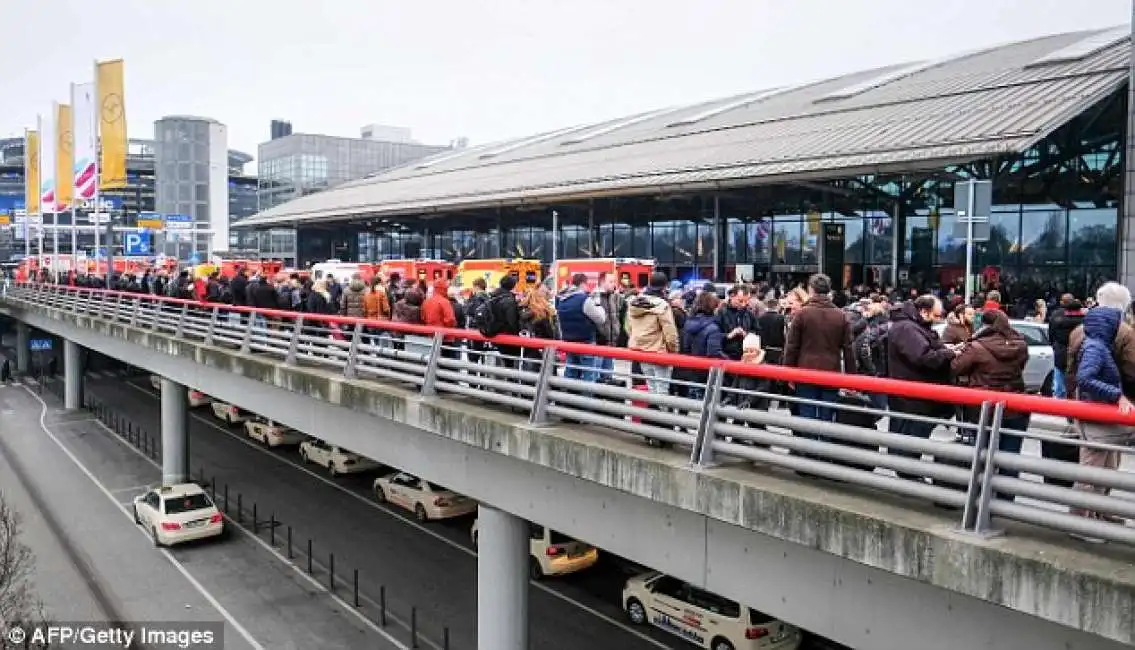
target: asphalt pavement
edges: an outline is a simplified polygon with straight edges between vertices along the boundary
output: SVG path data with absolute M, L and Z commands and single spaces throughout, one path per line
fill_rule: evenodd
M 385 600 L 393 626 L 407 626 L 416 607 L 417 626 L 426 646 L 440 647 L 446 627 L 449 631 L 452 649 L 476 647 L 476 557 L 468 538 L 473 518 L 418 524 L 412 515 L 374 502 L 372 482 L 381 472 L 331 479 L 317 466 L 303 466 L 295 449 L 269 450 L 246 438 L 240 428 L 225 426 L 207 407 L 193 410 L 190 419 L 191 472 L 216 486 L 221 502 L 227 485 L 231 507 L 239 494 L 246 513 L 255 502 L 260 521 L 274 516 L 282 525 L 277 528 L 277 546 L 283 546 L 287 528 L 291 527 L 294 553 L 304 556 L 308 538 L 312 539 L 314 572 L 325 581 L 332 553 L 340 590 L 347 588 L 354 570 L 359 570 L 362 608 L 372 617 L 385 589 Z M 654 628 L 633 628 L 626 623 L 619 603 L 625 564 L 608 559 L 601 565 L 568 577 L 543 580 L 530 589 L 531 646 L 542 650 L 683 648 L 684 643 Z M 159 397 L 147 378 L 92 377 L 87 378 L 87 391 L 158 440 L 160 428 Z
M 130 500 L 161 478 L 154 464 L 111 434 L 87 412 L 65 413 L 51 394 L 39 395 L 23 386 L 4 385 L 0 387 L 0 490 L 24 518 L 26 541 L 37 554 L 35 585 L 53 620 L 210 621 L 225 625 L 225 648 L 256 650 L 282 648 L 406 648 L 397 641 L 252 538 L 237 531 L 215 540 L 166 549 L 153 549 L 147 534 L 132 522 Z

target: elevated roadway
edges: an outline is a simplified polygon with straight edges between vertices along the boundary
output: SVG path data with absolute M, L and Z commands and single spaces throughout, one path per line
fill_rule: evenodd
M 145 326 L 128 316 L 115 320 L 61 309 L 46 299 L 9 300 L 8 313 L 29 325 L 217 397 L 388 464 L 433 479 L 497 509 L 550 526 L 854 647 L 905 650 L 915 638 L 923 648 L 1111 649 L 1135 641 L 1135 580 L 1126 550 L 1082 546 L 1061 535 L 1032 531 L 988 540 L 957 530 L 956 518 L 917 503 L 850 486 L 804 480 L 781 471 L 730 461 L 711 468 L 690 465 L 688 453 L 647 448 L 631 437 L 587 426 L 535 426 L 476 397 L 427 396 L 394 384 L 354 379 L 326 369 L 293 364 L 180 336 L 155 321 Z

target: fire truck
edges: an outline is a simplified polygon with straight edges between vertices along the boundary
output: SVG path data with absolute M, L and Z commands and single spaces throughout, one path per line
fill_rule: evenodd
M 454 264 L 441 260 L 416 259 L 418 260 L 385 260 L 379 264 L 379 271 L 387 280 L 392 273 L 398 273 L 403 280 L 423 280 L 431 284 L 435 281 L 441 279 L 452 282 L 456 269 Z
M 484 278 L 487 288 L 491 291 L 498 287 L 501 279 L 506 275 L 513 275 L 517 280 L 515 291 L 522 292 L 538 285 L 542 278 L 542 264 L 536 260 L 516 259 L 508 258 L 503 259 L 467 260 L 460 263 L 457 273 L 457 285 L 463 289 L 471 289 L 476 278 Z
M 583 258 L 581 259 L 562 259 L 552 263 L 550 274 L 554 279 L 556 292 L 568 287 L 574 274 L 581 273 L 587 276 L 587 287 L 589 291 L 596 287 L 600 273 L 615 274 L 620 285 L 624 287 L 641 289 L 646 287 L 655 268 L 655 260 L 647 260 L 623 258 Z

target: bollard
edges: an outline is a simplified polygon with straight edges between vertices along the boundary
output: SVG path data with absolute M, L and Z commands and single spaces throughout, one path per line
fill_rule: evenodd
M 144 437 L 146 438 L 142 438 L 142 441 L 141 448 L 144 454 L 148 456 L 150 455 L 148 452 L 147 445 L 148 437 Z
M 356 568 L 353 572 L 353 602 L 355 607 L 358 608 L 359 606 L 358 569 Z
M 242 493 L 238 493 L 237 498 L 237 520 L 238 524 L 243 523 Z
M 419 648 L 417 630 L 417 615 L 416 606 L 412 606 L 411 611 L 411 647 L 415 649 Z
M 290 561 L 293 559 L 292 536 L 292 529 L 290 525 L 287 528 L 287 557 Z
M 216 504 L 217 499 L 216 478 L 214 474 L 210 482 L 211 494 L 213 503 Z
M 198 477 L 198 484 L 200 485 L 204 484 L 204 473 L 203 468 L 199 468 Z
M 258 518 L 257 503 L 254 501 L 252 515 L 253 513 L 252 524 L 254 536 L 258 534 L 259 523 Z
M 277 522 L 273 511 L 270 516 L 270 544 L 273 548 L 275 545 L 275 529 Z
M 229 491 L 228 486 L 226 483 L 224 486 L 224 507 L 226 514 L 229 513 Z
M 312 541 L 309 537 L 307 545 L 307 568 L 309 575 L 313 574 L 313 566 L 312 559 L 313 555 L 312 550 Z
M 450 631 L 447 625 L 443 629 L 443 650 L 450 650 Z
M 329 567 L 328 571 L 329 575 L 329 591 L 334 592 L 335 590 L 335 585 L 334 554 L 329 552 Z
M 385 585 L 380 585 L 379 603 L 380 605 L 380 623 L 383 628 L 385 628 L 387 624 L 386 615 L 386 590 Z

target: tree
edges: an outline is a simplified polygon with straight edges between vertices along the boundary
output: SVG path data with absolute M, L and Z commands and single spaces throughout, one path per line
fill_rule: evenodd
M 36 597 L 32 580 L 35 561 L 34 554 L 21 540 L 22 524 L 20 515 L 8 505 L 0 492 L 0 627 L 6 636 L 0 640 L 0 648 L 46 648 L 46 645 L 34 644 L 27 638 L 23 643 L 15 644 L 7 635 L 7 631 L 15 626 L 25 628 L 44 625 L 47 619 L 42 602 Z

